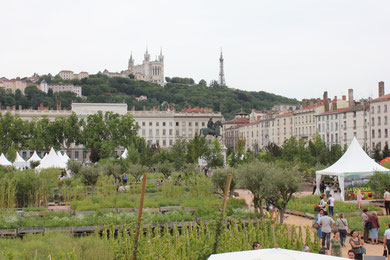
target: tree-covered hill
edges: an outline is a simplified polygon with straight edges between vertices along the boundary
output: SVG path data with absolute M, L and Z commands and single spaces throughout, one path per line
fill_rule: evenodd
M 200 80 L 200 84 L 191 84 L 191 85 L 169 82 L 164 87 L 153 83 L 142 81 L 136 81 L 129 78 L 109 78 L 104 75 L 91 75 L 91 77 L 80 80 L 72 80 L 71 83 L 82 86 L 82 95 L 86 97 L 82 102 L 120 103 L 124 102 L 128 104 L 129 109 L 134 106 L 138 111 L 144 108 L 149 109 L 158 105 L 162 109 L 169 105 L 175 107 L 177 111 L 189 106 L 195 107 L 195 106 L 211 108 L 215 111 L 221 111 L 224 116 L 230 118 L 241 109 L 248 112 L 253 108 L 258 110 L 271 108 L 273 105 L 281 103 L 286 104 L 298 104 L 297 99 L 291 99 L 262 91 L 257 92 L 253 91 L 244 91 L 225 87 L 221 87 L 214 83 L 209 86 L 206 85 L 204 80 Z M 12 106 L 21 104 L 24 107 L 37 107 L 41 102 L 46 106 L 54 108 L 56 103 L 61 103 L 62 107 L 69 109 L 70 107 L 72 94 L 64 95 L 51 95 L 36 91 L 30 89 L 25 97 L 4 92 L 0 96 L 0 101 L 3 106 L 8 105 Z M 58 78 L 51 79 L 47 76 L 42 76 L 40 80 L 45 79 L 49 84 L 52 82 L 68 82 Z M 143 95 L 147 96 L 147 100 L 137 102 L 136 97 Z M 79 102 L 81 101 L 74 96 L 73 100 Z

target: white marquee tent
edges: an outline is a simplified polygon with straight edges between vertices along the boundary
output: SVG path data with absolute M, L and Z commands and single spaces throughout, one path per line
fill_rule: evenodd
M 45 156 L 41 161 L 39 166 L 38 166 L 35 168 L 39 171 L 43 169 L 52 168 L 60 168 L 64 169 L 66 168 L 66 164 L 63 160 L 63 159 L 59 157 L 53 148 L 51 148 L 50 152 L 47 154 Z
M 128 150 L 126 147 L 123 153 L 122 152 L 121 158 L 126 159 L 128 155 Z
M 39 161 L 40 162 L 42 160 L 38 155 L 35 150 L 33 154 L 31 157 L 31 158 L 28 159 L 27 162 L 35 161 Z
M 0 155 L 0 165 L 8 167 L 13 165 L 12 164 L 8 159 L 7 159 L 3 153 Z
M 276 248 L 270 249 L 264 249 L 244 251 L 224 253 L 218 254 L 214 254 L 209 257 L 208 260 L 242 260 L 240 259 L 251 260 L 295 260 L 297 259 L 302 260 L 311 260 L 315 259 L 322 260 L 328 260 L 326 259 L 332 260 L 341 259 L 338 257 L 313 253 L 298 251 Z
M 67 162 L 68 164 L 68 162 L 70 159 L 67 153 L 65 151 L 63 155 L 64 156 L 62 156 L 66 164 Z
M 345 184 L 344 182 L 346 177 L 367 177 L 371 176 L 376 172 L 388 172 L 390 173 L 388 169 L 378 164 L 371 158 L 370 158 L 362 148 L 356 138 L 354 137 L 350 145 L 347 150 L 339 160 L 329 167 L 325 169 L 316 172 L 316 194 L 319 194 L 321 180 L 323 176 L 327 175 L 330 176 L 337 176 L 339 181 L 339 185 L 341 190 L 341 200 L 344 201 L 344 194 Z
M 20 155 L 18 151 L 16 154 L 16 158 L 13 164 L 14 167 L 18 169 L 24 169 L 26 167 L 30 167 L 30 163 L 25 161 Z

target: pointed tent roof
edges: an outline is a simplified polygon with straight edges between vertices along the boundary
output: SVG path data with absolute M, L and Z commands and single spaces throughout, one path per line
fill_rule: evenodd
M 128 150 L 126 147 L 123 153 L 122 152 L 121 158 L 126 159 L 128 155 Z
M 326 175 L 342 175 L 346 176 L 355 175 L 364 175 L 371 174 L 376 171 L 384 172 L 388 172 L 390 170 L 378 164 L 371 158 L 367 154 L 361 147 L 359 143 L 355 137 L 354 137 L 350 145 L 347 150 L 339 160 L 329 167 L 325 169 L 316 172 L 317 174 Z
M 33 154 L 27 161 L 29 162 L 34 161 L 41 161 L 42 160 L 37 154 L 35 150 Z
M 66 168 L 66 164 L 57 154 L 53 148 L 51 148 L 50 152 L 42 159 L 39 166 L 35 168 L 38 170 L 50 168 Z
M 20 155 L 18 151 L 16 154 L 16 158 L 13 164 L 14 167 L 19 168 L 29 167 L 29 162 L 26 162 Z
M 3 153 L 0 155 L 0 165 L 5 166 L 12 166 L 12 163 L 7 159 Z
M 66 152 L 65 151 L 62 157 L 64 160 L 66 164 L 70 159 Z

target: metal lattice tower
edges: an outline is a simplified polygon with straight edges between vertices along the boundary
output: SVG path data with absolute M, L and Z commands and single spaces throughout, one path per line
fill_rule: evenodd
M 219 81 L 220 82 L 218 82 L 220 86 L 226 86 L 226 84 L 224 74 L 224 67 L 223 63 L 224 61 L 222 51 L 221 49 L 220 60 L 219 58 L 220 64 Z

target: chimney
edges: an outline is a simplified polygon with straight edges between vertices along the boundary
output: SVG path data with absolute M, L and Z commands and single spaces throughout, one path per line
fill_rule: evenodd
M 353 89 L 348 89 L 348 99 L 349 107 L 353 107 L 354 106 L 353 93 Z
M 343 101 L 346 101 L 346 95 L 343 95 L 342 98 Z
M 384 83 L 385 82 L 382 81 L 378 82 L 378 97 L 384 96 L 385 92 L 384 87 Z
M 337 109 L 337 96 L 334 96 L 334 100 L 332 102 L 332 111 L 338 110 Z
M 324 112 L 328 112 L 329 110 L 328 96 L 328 92 L 326 90 L 323 95 L 323 96 Z

